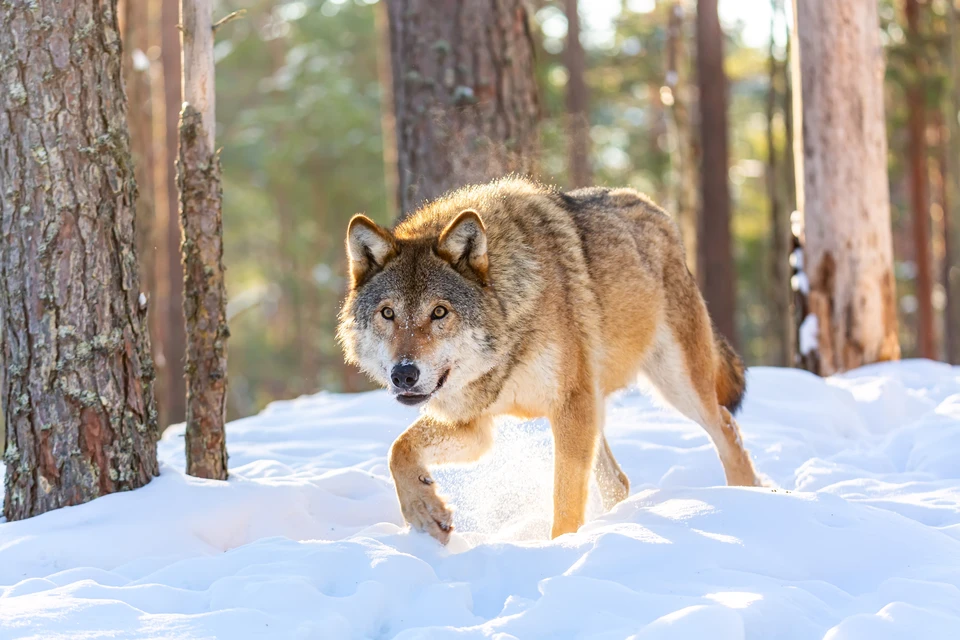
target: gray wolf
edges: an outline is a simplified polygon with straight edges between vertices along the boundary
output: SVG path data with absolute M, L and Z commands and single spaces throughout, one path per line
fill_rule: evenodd
M 548 417 L 555 442 L 553 537 L 576 531 L 583 522 L 591 470 L 596 475 L 606 509 L 628 496 L 629 484 L 603 436 L 605 397 L 645 375 L 668 403 L 704 428 L 714 443 L 729 485 L 760 485 L 733 416 L 744 394 L 744 365 L 727 342 L 714 331 L 703 299 L 685 263 L 683 245 L 676 223 L 647 197 L 631 189 L 587 188 L 566 193 L 521 179 L 509 178 L 486 184 L 462 188 L 422 207 L 389 231 L 361 214 L 350 220 L 346 242 L 350 274 L 349 290 L 341 313 L 338 335 L 348 360 L 391 391 L 401 404 L 422 406 L 421 415 L 391 446 L 389 463 L 404 518 L 415 529 L 427 532 L 445 545 L 452 531 L 452 515 L 429 472 L 433 464 L 474 462 L 491 447 L 495 416 Z

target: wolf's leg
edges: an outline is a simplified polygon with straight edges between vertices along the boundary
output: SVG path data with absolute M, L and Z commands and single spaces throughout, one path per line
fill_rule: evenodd
M 604 510 L 610 510 L 618 503 L 627 497 L 629 493 L 629 480 L 618 464 L 613 455 L 605 436 L 601 433 L 599 437 L 599 444 L 594 465 L 594 473 L 600 489 Z
M 583 524 L 588 493 L 590 472 L 593 465 L 600 429 L 601 409 L 598 405 L 597 394 L 591 387 L 590 390 L 576 390 L 550 418 L 554 437 L 555 458 L 553 538 L 566 533 L 574 532 Z
M 491 421 L 485 419 L 458 425 L 446 424 L 423 415 L 402 434 L 392 445 L 389 457 L 389 465 L 396 487 L 402 513 L 406 521 L 416 530 L 425 531 L 442 543 L 447 544 L 453 528 L 452 513 L 438 493 L 427 466 L 435 464 L 475 461 L 491 447 L 493 437 Z
M 761 486 L 748 453 L 742 442 L 737 424 L 727 409 L 719 405 L 716 392 L 715 369 L 708 350 L 697 342 L 681 345 L 667 329 L 663 329 L 656 342 L 654 350 L 644 365 L 643 371 L 664 398 L 668 402 L 684 415 L 700 424 L 707 432 L 715 446 L 723 466 L 728 485 Z M 702 343 L 709 345 L 713 335 L 708 333 Z

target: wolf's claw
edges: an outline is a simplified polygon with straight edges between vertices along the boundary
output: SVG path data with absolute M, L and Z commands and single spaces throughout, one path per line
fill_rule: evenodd
M 433 484 L 428 485 L 419 483 L 415 491 L 403 492 L 406 499 L 401 499 L 401 510 L 404 517 L 413 529 L 429 534 L 443 544 L 447 544 L 453 529 L 453 517 L 452 512 L 438 495 Z

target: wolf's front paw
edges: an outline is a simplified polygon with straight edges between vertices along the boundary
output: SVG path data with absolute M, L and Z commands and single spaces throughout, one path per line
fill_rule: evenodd
M 402 513 L 406 521 L 416 530 L 428 533 L 442 544 L 447 545 L 453 530 L 453 516 L 452 512 L 438 495 L 431 479 L 425 477 L 418 480 L 418 486 L 398 491 L 400 499 Z

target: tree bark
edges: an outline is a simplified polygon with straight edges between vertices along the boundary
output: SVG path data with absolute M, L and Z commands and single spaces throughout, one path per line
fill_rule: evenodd
M 684 10 L 681 0 L 675 0 L 668 6 L 667 53 L 667 65 L 665 85 L 670 91 L 668 110 L 670 117 L 670 133 L 673 140 L 671 147 L 672 180 L 675 197 L 674 209 L 685 245 L 687 267 L 698 278 L 703 274 L 697 273 L 698 240 L 697 235 L 698 221 L 698 153 L 693 134 L 691 115 L 688 69 L 688 54 L 685 47 Z
M 163 386 L 164 396 L 161 405 L 164 416 L 163 426 L 186 419 L 186 393 L 184 375 L 186 340 L 183 313 L 183 291 L 184 275 L 181 263 L 179 205 L 175 165 L 178 155 L 178 120 L 181 107 L 181 56 L 178 0 L 153 0 L 161 3 L 161 28 L 160 53 L 163 72 L 164 120 L 161 131 L 155 131 L 155 144 L 160 143 L 159 136 L 163 136 L 162 147 L 155 147 L 158 152 L 156 161 L 159 166 L 156 187 L 157 191 L 158 215 L 166 221 L 165 230 L 158 223 L 158 258 L 158 308 L 154 311 L 165 318 L 165 331 L 163 337 Z M 158 212 L 161 201 L 167 202 L 166 212 Z
M 918 53 L 920 36 L 919 27 L 919 5 L 917 0 L 903 0 L 910 42 L 909 57 L 913 73 L 907 92 L 909 147 L 910 187 L 914 243 L 914 259 L 916 267 L 915 294 L 917 301 L 917 343 L 920 357 L 936 359 L 934 320 L 932 300 L 932 259 L 930 253 L 930 215 L 927 190 L 928 186 L 926 137 L 926 109 L 923 79 L 925 68 L 922 54 Z
M 698 272 L 702 272 L 703 294 L 716 327 L 733 345 L 737 345 L 735 314 L 736 301 L 735 276 L 730 228 L 730 200 L 728 176 L 727 85 L 724 67 L 723 33 L 720 26 L 716 0 L 697 0 L 697 71 L 700 96 L 701 166 L 701 189 L 698 243 L 699 250 Z
M 569 183 L 572 188 L 589 186 L 591 182 L 590 153 L 591 145 L 590 136 L 589 95 L 585 77 L 586 71 L 586 59 L 580 36 L 580 25 L 578 7 L 578 0 L 564 0 L 565 10 L 568 26 L 564 60 L 568 75 L 566 98 L 567 112 L 569 120 L 568 142 L 569 156 Z
M 795 133 L 794 153 L 797 170 L 797 199 L 805 225 L 804 280 L 809 282 L 809 311 L 817 320 L 806 327 L 814 329 L 816 357 L 806 359 L 814 373 L 825 375 L 900 356 L 898 338 L 887 173 L 887 149 L 883 97 L 883 59 L 879 36 L 877 3 L 872 0 L 807 0 L 794 4 L 793 68 Z
M 79 504 L 109 493 L 141 487 L 157 474 L 156 443 L 158 435 L 150 343 L 140 298 L 135 225 L 136 190 L 129 145 L 116 0 L 80 0 L 67 4 L 53 0 L 7 3 L 0 13 L 0 78 L 5 89 L 0 96 L 0 240 L 0 312 L 3 324 L 2 367 L 7 374 L 2 394 L 7 436 L 4 514 L 10 521 L 33 516 L 59 507 Z
M 461 186 L 490 180 L 511 172 L 526 174 L 533 171 L 538 145 L 537 123 L 539 112 L 534 71 L 533 45 L 524 0 L 389 0 L 388 5 L 398 150 L 399 195 L 402 217 L 421 204 Z
M 199 477 L 223 480 L 227 478 L 227 455 L 225 430 L 227 387 L 226 343 L 229 333 L 227 326 L 222 237 L 222 198 L 220 162 L 214 146 L 215 102 L 212 11 L 211 0 L 181 0 L 182 68 L 182 92 L 184 103 L 180 116 L 178 174 L 184 281 L 184 312 L 187 342 L 185 371 L 187 383 L 186 430 L 186 473 Z

